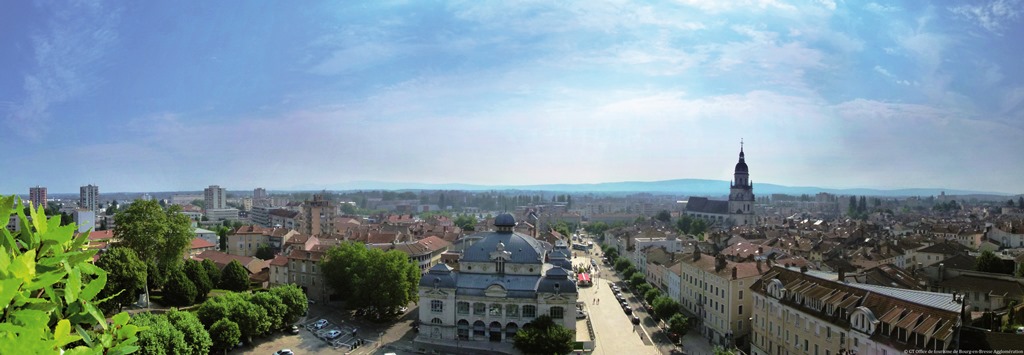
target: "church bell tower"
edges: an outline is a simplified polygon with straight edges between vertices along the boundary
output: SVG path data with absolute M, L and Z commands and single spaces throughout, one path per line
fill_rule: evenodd
M 741 146 L 738 163 L 735 166 L 734 177 L 730 187 L 729 204 L 729 213 L 734 225 L 750 225 L 754 224 L 754 218 L 753 205 L 755 198 L 751 181 L 749 179 L 749 173 L 747 164 L 745 162 L 745 155 L 743 149 L 743 143 L 741 139 Z

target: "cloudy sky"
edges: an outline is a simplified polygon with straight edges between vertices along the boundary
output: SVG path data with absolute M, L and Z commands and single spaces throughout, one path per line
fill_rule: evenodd
M 692 178 L 729 180 L 742 138 L 754 182 L 842 188 L 936 187 L 1024 193 L 1024 5 L 1021 0 L 905 2 L 743 0 L 682 0 L 661 2 L 591 1 L 483 2 L 302 2 L 191 1 L 95 2 L 7 1 L 0 5 L 0 144 L 3 168 L 0 193 L 23 193 L 38 183 L 53 192 L 74 192 L 81 184 L 98 184 L 102 191 L 198 190 L 213 183 L 232 189 L 332 186 L 352 181 L 501 184 L 582 183 Z

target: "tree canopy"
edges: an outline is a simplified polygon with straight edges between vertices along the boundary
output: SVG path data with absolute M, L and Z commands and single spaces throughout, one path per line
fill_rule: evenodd
M 15 196 L 0 197 L 0 219 L 7 220 L 14 214 L 21 227 L 19 232 L 13 234 L 5 228 L 0 228 L 0 303 L 4 311 L 0 315 L 0 328 L 4 334 L 0 338 L 0 349 L 10 354 L 64 353 L 68 355 L 102 353 L 134 353 L 137 349 L 138 337 L 142 328 L 129 323 L 131 317 L 123 311 L 108 321 L 96 306 L 98 293 L 106 286 L 108 271 L 88 262 L 98 250 L 83 247 L 88 240 L 88 232 L 74 238 L 75 224 L 60 225 L 60 218 L 46 218 L 43 205 L 26 213 L 11 207 L 23 205 Z
M 688 327 L 688 318 L 681 314 L 676 312 L 668 321 L 669 331 L 676 334 L 681 337 L 687 333 Z
M 396 250 L 384 251 L 376 248 L 368 249 L 361 243 L 345 242 L 329 249 L 321 263 L 322 271 L 326 282 L 338 295 L 348 300 L 350 305 L 357 307 L 375 307 L 380 310 L 392 310 L 418 300 L 418 288 L 420 273 L 418 266 L 411 261 L 406 254 Z
M 659 220 L 659 221 L 667 223 L 671 221 L 671 214 L 669 211 L 665 210 L 661 210 L 656 214 L 655 219 Z
M 212 346 L 212 341 L 208 332 L 194 313 L 186 311 L 181 311 L 172 308 L 166 315 L 169 322 L 179 331 L 183 334 L 184 339 L 190 350 L 188 353 L 196 355 L 204 355 L 209 353 Z
M 204 259 L 202 265 L 206 272 L 212 287 L 217 287 L 220 285 L 221 271 L 213 260 L 209 259 Z
M 256 252 L 254 256 L 260 259 L 265 260 L 269 260 L 274 258 L 275 254 L 273 248 L 267 244 L 263 243 L 258 246 Z
M 220 287 L 224 289 L 235 291 L 244 291 L 249 289 L 249 278 L 248 271 L 236 260 L 232 260 L 222 271 L 220 278 Z
M 132 318 L 131 323 L 143 327 L 148 327 L 147 331 L 140 333 L 139 340 L 140 352 L 144 354 L 169 354 L 173 355 L 191 353 L 190 345 L 186 343 L 183 333 L 171 324 L 166 315 L 145 312 L 137 314 Z
M 146 266 L 137 256 L 133 250 L 121 247 L 113 247 L 99 257 L 95 264 L 102 269 L 108 270 L 108 277 L 106 285 L 100 293 L 98 297 L 103 298 L 113 297 L 107 301 L 100 304 L 100 308 L 106 313 L 116 310 L 120 310 L 125 306 L 135 303 L 139 295 L 145 291 L 147 270 Z
M 238 325 L 242 340 L 248 341 L 257 336 L 267 334 L 276 321 L 271 319 L 266 310 L 251 301 L 252 294 L 232 293 L 227 293 L 207 300 L 197 309 L 196 313 L 200 321 L 205 325 L 213 326 L 220 319 L 230 319 Z
M 252 294 L 249 301 L 263 309 L 267 314 L 271 322 L 270 329 L 281 329 L 290 324 L 286 320 L 286 316 L 289 310 L 282 300 L 277 294 L 270 292 L 257 292 L 259 293 Z
M 196 299 L 197 291 L 195 284 L 187 277 L 181 269 L 177 269 L 168 271 L 168 277 L 163 290 L 163 302 L 165 306 L 183 307 L 192 305 Z
M 660 296 L 655 299 L 651 304 L 655 314 L 662 319 L 668 319 L 679 312 L 680 307 L 679 303 L 667 296 Z
M 153 262 L 157 269 L 172 269 L 179 265 L 194 236 L 189 217 L 180 213 L 180 206 L 172 206 L 165 211 L 155 200 L 138 200 L 118 212 L 115 219 L 117 224 L 114 230 L 114 237 L 120 241 L 118 245 L 130 248 L 135 251 L 141 260 L 148 263 Z M 157 281 L 156 285 L 163 285 Z M 150 276 L 155 276 L 151 271 Z
M 213 289 L 213 284 L 210 280 L 209 275 L 203 263 L 190 259 L 191 260 L 186 260 L 183 266 L 183 272 L 187 279 L 191 280 L 195 287 L 196 293 L 193 303 L 200 303 L 205 300 L 210 291 Z
M 516 333 L 513 339 L 515 348 L 526 354 L 566 354 L 572 351 L 575 339 L 575 335 L 573 331 L 561 325 L 556 323 L 548 315 L 542 315 L 530 322 Z
M 238 324 L 226 318 L 221 318 L 210 326 L 209 332 L 214 349 L 223 350 L 228 350 L 230 349 L 241 340 L 241 332 Z
M 291 324 L 295 322 L 306 313 L 308 306 L 308 300 L 306 294 L 297 286 L 290 283 L 285 285 L 277 286 L 270 289 L 270 292 L 276 294 L 287 308 L 287 312 L 283 321 L 284 324 Z
M 478 221 L 477 221 L 476 217 L 470 214 L 463 214 L 456 217 L 453 223 L 463 230 L 466 231 L 474 231 L 476 225 Z

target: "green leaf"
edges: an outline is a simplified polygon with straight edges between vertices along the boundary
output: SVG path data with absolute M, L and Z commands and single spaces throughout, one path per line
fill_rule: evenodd
M 93 304 L 89 303 L 83 303 L 84 307 L 87 312 L 93 317 L 105 331 L 108 327 L 104 316 Z
M 130 315 L 126 312 L 121 312 L 112 317 L 113 324 L 116 325 L 123 325 L 127 324 L 130 320 Z
M 71 334 L 71 329 L 70 322 L 66 319 L 61 319 L 57 324 L 54 330 L 54 337 L 57 342 L 56 347 L 62 347 L 70 343 L 81 339 L 80 336 Z
M 76 331 L 78 335 L 82 337 L 82 341 L 90 348 L 94 345 L 93 340 L 89 333 L 79 325 L 77 323 L 75 326 Z
M 16 257 L 15 258 L 10 265 L 10 272 L 12 273 L 14 278 L 20 279 L 26 282 L 30 282 L 35 275 L 35 260 L 36 254 L 35 250 L 28 250 L 27 252 Z
M 66 274 L 63 270 L 49 272 L 39 275 L 33 281 L 29 283 L 25 286 L 27 290 L 35 290 L 50 286 L 57 282 L 62 280 Z
M 67 303 L 73 303 L 77 301 L 79 293 L 81 290 L 81 275 L 80 270 L 76 269 L 72 269 L 70 273 L 64 290 L 65 290 L 64 296 Z
M 105 285 L 107 281 L 107 277 L 106 273 L 100 273 L 98 276 L 86 285 L 79 296 L 79 299 L 86 301 L 90 301 L 102 290 Z

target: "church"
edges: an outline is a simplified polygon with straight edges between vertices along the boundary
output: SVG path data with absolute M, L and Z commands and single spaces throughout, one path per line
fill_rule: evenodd
M 508 213 L 496 217 L 494 223 L 495 231 L 474 234 L 480 239 L 465 249 L 459 261 L 460 270 L 456 271 L 442 262 L 433 267 L 421 278 L 419 286 L 419 315 L 420 331 L 416 342 L 453 345 L 460 348 L 487 349 L 494 352 L 511 346 L 500 347 L 492 344 L 511 344 L 513 337 L 518 330 L 540 315 L 549 315 L 555 322 L 572 330 L 576 328 L 575 312 L 578 295 L 578 289 L 568 270 L 551 263 L 549 256 L 539 241 L 531 237 L 514 231 L 516 219 Z
M 739 156 L 739 160 L 735 167 L 733 180 L 730 186 L 730 193 L 727 201 L 717 200 L 711 200 L 705 197 L 690 197 L 687 203 L 685 214 L 689 216 L 706 220 L 712 225 L 727 226 L 741 226 L 752 225 L 756 222 L 753 207 L 755 198 L 752 183 L 749 178 L 749 171 L 745 159 L 742 141 Z

